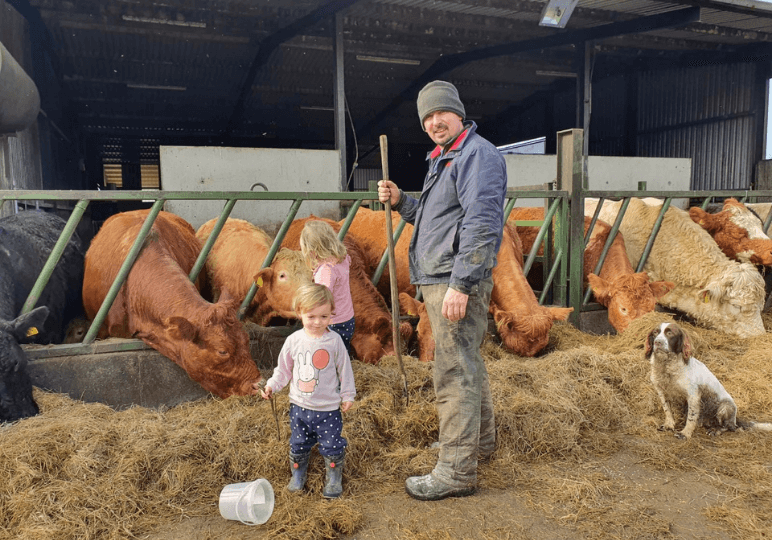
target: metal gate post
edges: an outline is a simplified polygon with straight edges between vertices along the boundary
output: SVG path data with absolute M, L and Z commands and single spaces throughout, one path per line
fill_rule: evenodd
M 567 256 L 568 252 L 569 210 L 568 198 L 560 196 L 560 207 L 557 213 L 555 222 L 553 274 L 557 275 L 557 280 L 553 288 L 553 294 L 552 303 L 556 305 L 563 306 L 567 306 L 568 296 L 567 284 L 568 276 L 568 265 Z M 554 273 L 557 268 L 557 274 Z M 554 281 L 547 279 L 552 283 Z
M 557 132 L 557 175 L 558 189 L 567 191 L 570 206 L 569 219 L 569 249 L 568 254 L 569 276 L 568 306 L 575 308 L 569 317 L 569 322 L 578 328 L 582 303 L 583 273 L 584 229 L 583 189 L 587 189 L 584 168 L 583 144 L 584 132 L 580 129 L 572 129 Z

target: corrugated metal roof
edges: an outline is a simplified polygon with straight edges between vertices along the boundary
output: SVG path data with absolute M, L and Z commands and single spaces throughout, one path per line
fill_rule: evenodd
M 272 0 L 131 0 L 86 1 L 32 0 L 53 39 L 52 53 L 61 66 L 61 82 L 75 122 L 89 132 L 161 136 L 176 134 L 221 136 L 230 125 L 231 134 L 251 138 L 296 138 L 310 144 L 329 145 L 334 138 L 332 114 L 321 109 L 333 106 L 333 18 L 326 0 L 279 2 Z M 538 43 L 542 44 L 511 55 L 448 66 L 436 72 L 436 77 L 453 80 L 476 114 L 491 117 L 518 105 L 544 89 L 565 83 L 565 78 L 547 74 L 571 72 L 583 55 L 582 47 L 569 44 L 551 45 L 547 40 L 575 32 L 654 15 L 679 12 L 689 7 L 689 0 L 580 0 L 564 31 L 537 25 L 545 0 L 359 0 L 341 11 L 346 99 L 353 124 L 363 126 L 382 115 L 376 130 L 399 130 L 405 142 L 424 142 L 424 135 L 415 121 L 414 105 L 400 105 L 402 97 L 412 99 L 409 88 L 433 66 L 458 54 L 513 43 Z M 624 66 L 629 58 L 676 59 L 683 54 L 728 55 L 749 45 L 772 41 L 772 17 L 769 11 L 754 13 L 702 8 L 700 21 L 677 28 L 665 28 L 595 41 L 596 54 Z M 254 79 L 246 80 L 253 61 L 256 65 Z M 358 134 L 373 143 L 373 132 Z M 241 93 L 245 94 L 244 108 L 238 107 Z

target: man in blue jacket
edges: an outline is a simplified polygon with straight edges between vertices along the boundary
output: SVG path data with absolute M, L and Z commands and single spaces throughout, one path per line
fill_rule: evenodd
M 405 490 L 416 499 L 433 500 L 471 495 L 476 489 L 478 460 L 491 456 L 495 446 L 495 425 L 488 376 L 480 350 L 487 327 L 488 306 L 493 285 L 492 272 L 501 242 L 504 221 L 503 208 L 507 187 L 506 162 L 495 146 L 476 133 L 476 123 L 465 120 L 465 109 L 454 86 L 446 81 L 432 81 L 419 92 L 417 106 L 422 127 L 437 146 L 427 157 L 429 168 L 420 198 L 416 199 L 404 193 L 392 181 L 380 180 L 378 189 L 380 202 L 391 201 L 393 208 L 415 227 L 409 250 L 411 282 L 421 287 L 436 343 L 433 375 L 439 421 L 439 457 L 434 469 L 429 475 L 408 477 Z

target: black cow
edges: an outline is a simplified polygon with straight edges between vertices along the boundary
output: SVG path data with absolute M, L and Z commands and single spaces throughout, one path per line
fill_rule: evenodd
M 58 238 L 66 222 L 56 215 L 38 211 L 26 211 L 0 219 L 0 421 L 13 421 L 38 414 L 39 409 L 32 396 L 32 384 L 26 369 L 27 359 L 19 343 L 62 343 L 68 321 L 83 314 L 81 295 L 83 278 L 84 250 L 79 238 L 73 234 L 37 303 L 37 307 L 28 313 L 17 317 Z

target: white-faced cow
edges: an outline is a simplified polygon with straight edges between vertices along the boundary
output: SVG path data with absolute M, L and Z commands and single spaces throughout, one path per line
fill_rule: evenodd
M 764 299 L 764 281 L 754 265 L 729 259 L 705 230 L 694 222 L 686 211 L 670 206 L 665 214 L 661 228 L 643 269 L 652 279 L 672 281 L 676 287 L 658 300 L 660 304 L 686 313 L 705 326 L 730 334 L 747 337 L 765 334 L 761 315 Z M 661 209 L 662 201 L 654 200 L 649 202 L 633 197 L 619 229 L 624 236 L 628 257 L 632 265 L 637 265 Z M 605 201 L 599 216 L 603 221 L 614 222 L 623 201 Z M 592 216 L 598 204 L 598 199 L 585 199 L 585 215 Z

